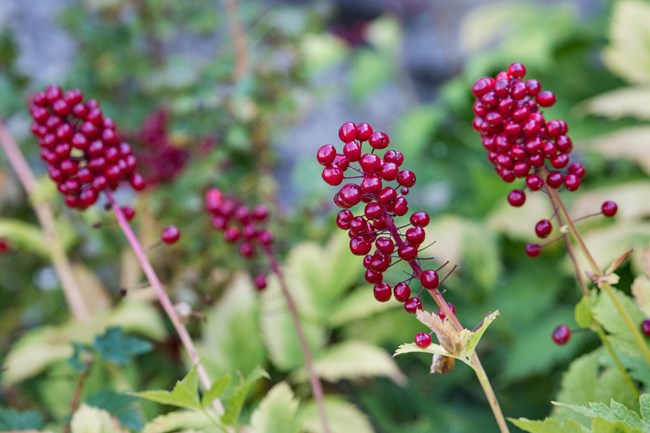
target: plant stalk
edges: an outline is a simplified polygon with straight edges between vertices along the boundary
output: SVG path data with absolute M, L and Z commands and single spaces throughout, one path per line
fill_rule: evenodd
M 565 222 L 572 236 L 576 241 L 580 250 L 586 259 L 595 278 L 601 278 L 603 274 L 592 255 L 588 249 L 582 237 L 564 204 L 557 190 L 546 185 L 545 190 L 548 194 L 551 200 L 553 207 L 559 211 L 558 216 L 561 222 Z M 616 296 L 610 284 L 606 282 L 601 282 L 598 286 L 607 293 L 619 314 L 623 319 L 647 363 L 650 364 L 650 350 L 643 337 L 627 311 L 625 309 Z M 549 172 L 543 167 L 540 174 L 545 177 Z
M 324 396 L 321 382 L 314 368 L 311 350 L 307 342 L 306 336 L 299 317 L 296 304 L 286 284 L 283 273 L 273 253 L 268 246 L 264 246 L 263 248 L 271 267 L 271 270 L 277 275 L 281 291 L 285 299 L 299 342 L 305 360 L 305 364 L 310 381 L 312 392 L 317 406 L 323 429 L 323 433 L 331 433 L 324 403 Z
M 91 317 L 90 309 L 82 295 L 82 291 L 78 284 L 57 231 L 53 211 L 46 202 L 34 200 L 33 196 L 36 189 L 36 179 L 28 164 L 15 141 L 1 120 L 0 123 L 0 142 L 18 178 L 26 192 L 42 228 L 43 234 L 49 246 L 50 258 L 57 274 L 67 303 L 75 320 L 84 321 Z
M 509 433 L 507 423 L 488 377 L 475 350 L 471 358 L 472 367 L 481 385 L 492 411 L 501 433 Z M 465 329 L 448 305 L 439 289 L 426 289 L 439 307 L 454 325 L 459 332 Z M 398 248 L 405 243 L 399 234 L 392 217 L 386 216 L 387 229 L 395 240 Z M 409 263 L 418 279 L 423 270 L 417 260 L 411 260 Z
M 209 389 L 212 383 L 202 363 L 187 329 L 180 319 L 172 302 L 165 291 L 144 250 L 119 206 L 112 196 L 111 192 L 107 190 L 105 193 L 110 203 L 118 223 L 128 241 L 150 284 L 157 296 L 166 314 L 172 323 L 183 345 L 187 351 L 194 365 L 196 365 L 201 384 L 205 390 Z M 213 406 L 220 416 L 224 413 L 223 405 L 219 399 L 214 399 Z

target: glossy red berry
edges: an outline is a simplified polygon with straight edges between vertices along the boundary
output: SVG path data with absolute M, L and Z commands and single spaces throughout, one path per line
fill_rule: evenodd
M 259 291 L 260 291 L 264 290 L 267 286 L 267 280 L 265 275 L 256 275 L 253 280 L 255 288 Z
M 334 146 L 330 144 L 325 144 L 318 149 L 317 156 L 317 160 L 321 165 L 326 166 L 331 165 L 334 161 L 336 157 L 336 150 Z
M 395 299 L 400 302 L 406 302 L 410 298 L 411 292 L 410 286 L 404 282 L 400 282 L 394 286 L 393 292 Z
M 136 212 L 134 208 L 130 206 L 121 206 L 120 209 L 122 213 L 128 221 L 129 221 L 135 217 Z
M 618 209 L 617 204 L 613 201 L 606 201 L 602 204 L 601 208 L 602 214 L 606 217 L 612 217 L 616 215 Z
M 408 170 L 403 170 L 398 173 L 397 181 L 401 186 L 409 188 L 413 186 L 416 182 L 416 178 L 414 173 L 412 171 Z
M 554 93 L 550 91 L 541 91 L 538 95 L 537 93 L 536 99 L 540 106 L 545 107 L 550 107 L 555 104 L 556 100 Z
M 390 285 L 383 283 L 379 283 L 374 286 L 373 290 L 373 294 L 376 300 L 380 302 L 387 302 L 391 298 L 392 292 Z
M 552 231 L 553 227 L 551 222 L 547 219 L 543 219 L 538 222 L 535 227 L 535 231 L 537 236 L 541 238 L 546 238 Z
M 525 250 L 527 256 L 533 258 L 534 258 L 540 255 L 541 251 L 541 245 L 534 243 L 530 243 L 526 245 Z
M 443 309 L 441 307 L 438 311 L 438 317 L 442 320 L 446 319 L 446 315 Z M 448 307 L 450 310 L 454 315 L 456 314 L 456 310 L 455 306 L 451 303 L 447 303 Z
M 344 173 L 339 167 L 328 166 L 323 169 L 322 173 L 322 177 L 324 181 L 330 185 L 335 186 L 339 186 L 342 182 L 344 177 Z
M 511 206 L 516 207 L 520 207 L 525 203 L 526 197 L 525 192 L 522 190 L 513 190 L 509 193 L 508 197 L 508 201 Z
M 410 298 L 404 302 L 404 310 L 410 313 L 414 315 L 417 310 L 422 309 L 422 304 L 419 298 L 415 297 L 414 298 Z
M 342 142 L 349 142 L 355 140 L 357 137 L 358 132 L 357 127 L 354 123 L 350 122 L 345 122 L 339 129 L 338 135 Z
M 425 227 L 429 224 L 430 220 L 428 213 L 420 211 L 413 213 L 410 218 L 410 221 L 412 225 L 421 227 Z
M 569 340 L 571 336 L 571 331 L 568 326 L 563 324 L 558 326 L 553 330 L 552 337 L 553 341 L 558 345 L 562 345 L 566 344 Z
M 438 274 L 435 270 L 424 270 L 420 275 L 420 282 L 424 288 L 429 289 L 438 289 L 440 282 Z
M 176 227 L 172 225 L 163 228 L 161 235 L 161 239 L 164 243 L 168 244 L 172 244 L 179 240 L 181 234 L 180 230 Z
M 416 345 L 422 348 L 425 348 L 431 345 L 432 339 L 430 334 L 422 332 L 420 332 L 415 335 L 414 341 Z

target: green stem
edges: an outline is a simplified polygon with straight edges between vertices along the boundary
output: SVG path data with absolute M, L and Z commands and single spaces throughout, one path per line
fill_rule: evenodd
M 596 326 L 597 326 L 595 330 L 604 346 L 608 352 L 610 356 L 614 362 L 617 368 L 622 375 L 626 383 L 631 389 L 636 399 L 640 398 L 639 392 L 637 388 L 629 374 L 627 370 L 622 363 L 611 345 L 600 324 L 596 321 Z
M 596 278 L 601 278 L 603 274 L 587 247 L 583 239 L 574 222 L 571 218 L 557 190 L 549 187 L 545 185 L 545 190 L 548 194 L 554 208 L 558 210 L 558 217 L 561 222 L 565 222 L 572 236 L 576 241 L 580 250 L 586 259 L 591 269 L 592 273 Z M 650 365 L 650 350 L 639 330 L 628 313 L 618 299 L 613 289 L 609 283 L 603 281 L 598 284 L 598 287 L 605 291 L 610 298 L 616 309 L 619 314 L 623 319 L 647 363 Z M 549 173 L 546 169 L 542 168 L 540 173 L 544 178 Z
M 486 397 L 490 405 L 495 418 L 499 427 L 500 433 L 508 433 L 509 431 L 505 418 L 502 412 L 496 396 L 486 373 L 479 359 L 479 358 L 475 351 L 472 355 L 471 362 L 473 368 Z

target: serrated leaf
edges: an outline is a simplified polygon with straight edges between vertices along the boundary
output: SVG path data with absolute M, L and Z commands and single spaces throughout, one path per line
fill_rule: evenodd
M 244 402 L 251 388 L 257 380 L 263 377 L 268 378 L 268 374 L 262 369 L 258 367 L 245 378 L 242 379 L 235 389 L 232 395 L 226 400 L 226 409 L 224 414 L 221 418 L 222 422 L 227 425 L 235 425 L 238 419 Z
M 592 433 L 646 433 L 648 430 L 642 430 L 628 425 L 623 422 L 617 421 L 610 421 L 600 418 L 595 418 L 592 423 Z
M 635 278 L 631 288 L 632 293 L 634 297 L 636 304 L 645 315 L 646 316 L 650 316 L 650 279 L 647 275 L 643 275 Z
M 615 73 L 633 83 L 650 83 L 650 52 L 647 47 L 647 42 L 650 38 L 650 29 L 647 24 L 650 20 L 650 5 L 646 2 L 638 0 L 615 1 L 613 9 L 609 34 L 610 38 L 610 45 L 603 51 L 603 58 L 607 66 Z M 628 67 L 630 64 L 636 65 L 632 68 Z
M 150 342 L 131 336 L 124 336 L 121 328 L 117 327 L 111 327 L 105 331 L 105 333 L 95 338 L 92 347 L 95 350 L 105 359 L 119 365 L 127 363 L 132 358 L 140 354 L 145 353 L 151 350 L 152 346 Z
M 259 298 L 249 276 L 242 274 L 237 274 L 218 303 L 207 313 L 206 322 L 198 349 L 205 366 L 210 374 L 215 377 L 221 376 L 229 372 L 239 371 L 244 374 L 248 374 L 265 361 L 266 354 L 259 317 L 260 313 Z
M 333 382 L 345 379 L 354 380 L 369 377 L 379 377 L 383 376 L 391 378 L 396 383 L 402 385 L 406 383 L 406 377 L 402 374 L 397 365 L 388 354 L 378 347 L 362 341 L 351 340 L 328 347 L 316 355 L 314 361 L 314 368 L 318 376 L 328 381 Z
M 202 414 L 196 411 L 175 411 L 167 414 L 158 416 L 146 424 L 141 433 L 160 433 L 175 432 L 180 430 L 191 429 L 202 430 L 211 425 L 209 419 Z
M 325 410 L 330 426 L 331 433 L 373 433 L 374 431 L 366 415 L 349 402 L 337 398 L 325 397 Z M 323 433 L 322 425 L 315 402 L 311 401 L 300 406 L 298 418 L 300 426 L 308 433 Z
M 635 126 L 625 128 L 611 133 L 599 136 L 593 140 L 589 140 L 588 148 L 590 152 L 596 153 L 610 159 L 621 158 L 628 159 L 638 164 L 644 169 L 646 173 L 650 173 L 650 155 L 647 144 L 650 140 L 650 126 Z
M 592 311 L 596 319 L 610 335 L 608 337 L 614 346 L 633 356 L 638 356 L 638 346 L 625 321 L 614 305 L 610 297 L 602 292 L 597 302 Z M 645 317 L 631 298 L 616 289 L 612 289 L 618 301 L 629 315 L 634 323 L 640 323 Z
M 43 419 L 39 412 L 33 410 L 19 411 L 8 407 L 0 406 L 0 431 L 23 430 L 40 430 L 43 426 Z
M 543 420 L 531 420 L 524 418 L 520 418 L 518 419 L 508 419 L 517 427 L 527 432 L 534 433 L 592 433 L 589 429 L 583 425 L 573 420 L 563 420 L 552 418 L 547 418 Z
M 289 386 L 284 381 L 276 385 L 270 390 L 252 415 L 251 420 L 252 433 L 298 433 L 298 426 L 296 420 L 296 416 L 298 408 L 298 402 Z
M 144 422 L 141 411 L 137 403 L 138 398 L 127 394 L 110 391 L 101 391 L 85 400 L 85 404 L 97 408 L 102 409 L 118 419 L 121 424 L 126 427 L 133 430 L 140 431 L 144 426 Z
M 418 346 L 414 343 L 404 343 L 399 346 L 395 351 L 393 356 L 410 353 L 425 353 L 434 355 L 451 356 L 451 354 L 440 345 L 435 343 L 430 344 L 428 347 L 424 348 Z
M 118 421 L 110 415 L 107 411 L 82 404 L 79 408 L 73 415 L 70 423 L 71 429 L 71 433 L 128 433 L 128 430 L 121 427 Z
M 193 367 L 189 372 L 182 380 L 176 383 L 172 391 L 159 390 L 139 392 L 133 394 L 139 397 L 159 403 L 189 409 L 203 410 L 203 408 L 198 396 L 198 377 L 196 367 Z
M 227 374 L 213 382 L 209 390 L 204 393 L 201 400 L 201 404 L 204 409 L 211 405 L 214 400 L 222 395 L 226 390 L 229 384 L 230 384 L 231 378 L 229 374 Z
M 357 320 L 364 319 L 375 314 L 401 306 L 396 302 L 376 302 L 372 293 L 372 287 L 364 285 L 341 298 L 339 306 L 328 319 L 328 324 L 333 327 L 341 326 Z
M 640 412 L 645 424 L 650 425 L 650 394 L 646 393 L 641 395 L 639 399 L 640 407 Z
M 556 405 L 584 415 L 590 418 L 601 418 L 605 420 L 615 422 L 619 421 L 623 422 L 629 426 L 640 429 L 645 427 L 637 413 L 628 409 L 623 405 L 611 399 L 610 407 L 603 403 L 589 403 L 589 407 L 578 405 L 558 403 L 553 403 Z
M 645 120 L 650 120 L 650 87 L 646 86 L 632 86 L 603 93 L 586 101 L 580 106 L 588 112 L 616 119 L 621 117 L 630 116 Z
M 473 330 L 471 335 L 467 343 L 465 351 L 470 355 L 475 349 L 484 333 L 491 324 L 499 315 L 499 311 L 497 309 L 496 311 L 489 313 L 485 318 L 479 325 L 478 327 Z

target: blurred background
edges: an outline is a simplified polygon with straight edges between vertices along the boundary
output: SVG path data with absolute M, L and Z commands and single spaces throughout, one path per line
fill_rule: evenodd
M 429 210 L 433 221 L 428 238 L 436 240 L 435 255 L 460 266 L 447 285 L 447 296 L 470 329 L 490 310 L 502 313 L 481 343 L 482 357 L 507 416 L 546 417 L 569 361 L 597 344 L 591 335 L 579 334 L 567 346 L 555 347 L 549 335 L 560 322 L 575 326 L 572 308 L 581 297 L 562 246 L 555 243 L 534 261 L 523 254 L 524 244 L 535 241 L 534 222 L 552 214 L 543 197 L 530 197 L 525 208 L 509 209 L 505 197 L 512 186 L 499 181 L 472 127 L 472 82 L 485 75 L 492 75 L 516 61 L 526 64 L 529 76 L 557 94 L 557 104 L 546 112 L 547 119 L 566 119 L 575 148 L 573 157 L 585 164 L 588 173 L 580 192 L 567 197 L 576 216 L 597 212 L 604 198 L 618 201 L 620 212 L 615 222 L 598 217 L 581 225 L 603 268 L 632 244 L 646 248 L 650 239 L 650 149 L 650 49 L 637 41 L 650 39 L 650 2 L 644 0 L 596 1 L 365 0 L 361 1 L 216 1 L 168 2 L 161 0 L 1 0 L 0 5 L 0 117 L 15 136 L 36 174 L 45 175 L 37 144 L 29 135 L 28 96 L 49 84 L 80 88 L 88 98 L 95 98 L 133 146 L 149 186 L 143 195 L 120 190 L 117 198 L 138 208 L 136 225 L 143 244 L 154 244 L 161 227 L 173 223 L 183 231 L 183 241 L 173 248 L 153 251 L 152 258 L 174 299 L 187 303 L 206 320 L 190 319 L 212 372 L 265 367 L 273 379 L 251 396 L 252 407 L 273 383 L 288 377 L 301 398 L 309 396 L 300 361 L 294 361 L 269 332 L 264 301 L 237 275 L 248 266 L 212 229 L 202 210 L 203 191 L 214 185 L 248 203 L 266 202 L 272 211 L 278 254 L 287 261 L 289 283 L 307 297 L 318 277 L 301 275 L 301 267 L 319 271 L 300 257 L 322 261 L 332 285 L 328 310 L 304 308 L 303 317 L 315 326 L 314 351 L 324 354 L 341 343 L 362 341 L 384 353 L 379 357 L 336 359 L 357 367 L 327 376 L 326 391 L 354 405 L 377 432 L 458 432 L 497 431 L 473 373 L 463 365 L 447 376 L 429 376 L 427 358 L 409 354 L 383 365 L 398 345 L 411 340 L 422 326 L 395 302 L 377 308 L 360 266 L 344 266 L 345 242 L 335 231 L 333 189 L 321 180 L 314 153 L 323 143 L 338 143 L 337 129 L 344 121 L 367 122 L 390 135 L 392 146 L 405 153 L 405 166 L 417 173 L 418 183 L 409 196 L 411 210 Z M 0 237 L 10 245 L 0 256 L 0 355 L 15 365 L 32 360 L 18 375 L 4 375 L 0 401 L 7 406 L 37 410 L 46 424 L 64 418 L 72 388 L 65 360 L 76 335 L 55 274 L 40 246 L 35 215 L 4 154 L 0 154 Z M 93 223 L 111 220 L 100 206 L 83 214 L 65 209 L 53 185 L 44 180 L 38 194 L 56 209 L 60 233 L 94 312 L 110 315 L 126 307 L 118 292 L 140 283 L 140 275 L 115 228 L 92 229 Z M 122 390 L 169 386 L 184 373 L 177 342 L 154 308 L 137 306 L 120 326 L 158 342 L 153 350 L 123 371 L 97 371 L 86 393 L 112 386 Z M 638 254 L 622 271 L 623 283 L 630 282 L 640 263 Z M 130 291 L 127 298 L 150 299 L 145 289 Z M 161 408 L 143 405 L 146 419 Z M 132 322 L 146 310 L 151 323 Z M 354 312 L 331 317 L 342 305 Z M 250 334 L 233 336 L 234 328 L 249 330 Z M 276 334 L 294 332 L 279 325 Z M 300 255 L 308 246 L 315 255 Z

